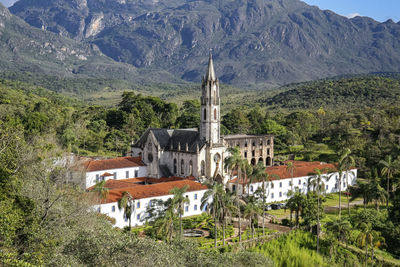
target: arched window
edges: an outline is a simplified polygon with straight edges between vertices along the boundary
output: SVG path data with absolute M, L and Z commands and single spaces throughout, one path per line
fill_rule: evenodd
M 201 161 L 201 175 L 204 176 L 205 174 L 205 161 L 203 161 L 205 160 Z
M 267 151 L 267 155 L 270 155 L 270 149 L 268 147 Z
M 177 174 L 177 160 L 175 157 L 174 162 L 174 174 Z
M 252 146 L 256 146 L 256 144 L 254 140 L 252 143 Z
M 207 114 L 206 109 L 204 109 L 204 120 L 206 120 L 206 116 Z
M 184 161 L 182 158 L 181 163 L 181 174 L 184 174 Z
M 267 145 L 270 145 L 271 143 L 270 139 L 267 140 Z
M 266 166 L 271 166 L 271 159 L 272 158 L 268 157 L 266 159 Z
M 256 164 L 256 159 L 254 158 L 252 158 L 251 163 L 251 165 L 255 166 Z
M 217 111 L 218 110 L 214 109 L 214 120 L 217 120 Z
M 193 174 L 193 164 L 192 160 L 190 160 L 189 165 L 189 175 L 192 176 Z

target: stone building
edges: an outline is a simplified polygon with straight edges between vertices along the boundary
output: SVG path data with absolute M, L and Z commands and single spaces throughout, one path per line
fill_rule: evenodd
M 221 136 L 220 129 L 220 104 L 219 81 L 215 74 L 211 52 L 206 75 L 202 78 L 202 89 L 200 113 L 201 120 L 199 129 L 169 129 L 149 128 L 133 146 L 131 152 L 132 156 L 140 156 L 147 167 L 147 176 L 156 178 L 174 176 L 184 177 L 191 176 L 198 178 L 216 179 L 221 181 L 226 180 L 227 174 L 224 169 L 223 163 L 225 158 L 229 156 L 226 148 L 238 145 L 244 157 L 248 159 L 250 163 L 255 164 L 260 161 L 270 167 L 273 163 L 273 136 L 269 135 L 235 135 Z

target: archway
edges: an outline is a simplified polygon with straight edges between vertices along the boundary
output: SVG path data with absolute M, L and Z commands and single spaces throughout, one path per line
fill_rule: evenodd
M 251 165 L 255 166 L 256 164 L 256 160 L 257 159 L 253 158 L 251 160 Z
M 264 161 L 262 157 L 260 157 L 258 161 L 258 163 L 261 163 L 259 162 L 264 163 Z
M 271 157 L 267 157 L 266 160 L 266 166 L 271 166 Z

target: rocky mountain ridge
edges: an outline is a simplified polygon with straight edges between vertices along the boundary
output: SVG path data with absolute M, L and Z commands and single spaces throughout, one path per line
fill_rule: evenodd
M 71 37 L 82 42 L 98 46 L 101 52 L 117 61 L 128 63 L 139 69 L 150 70 L 164 70 L 179 79 L 198 82 L 203 74 L 209 48 L 213 50 L 217 74 L 223 82 L 243 87 L 252 86 L 278 85 L 339 75 L 375 72 L 400 72 L 400 23 L 395 23 L 391 20 L 381 23 L 365 17 L 357 17 L 349 20 L 330 11 L 323 11 L 297 0 L 172 0 L 168 1 L 116 0 L 54 0 L 50 2 L 42 0 L 20 0 L 10 8 L 12 12 L 33 26 L 65 36 Z

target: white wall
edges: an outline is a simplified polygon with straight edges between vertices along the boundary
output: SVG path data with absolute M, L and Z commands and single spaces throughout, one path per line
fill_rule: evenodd
M 266 193 L 267 195 L 266 202 L 285 201 L 289 198 L 287 194 L 289 190 L 292 190 L 292 186 L 290 186 L 290 181 L 293 180 L 293 190 L 297 190 L 296 189 L 305 194 L 307 193 L 307 188 L 308 180 L 310 176 L 306 176 L 302 177 L 297 177 L 271 181 L 265 183 L 269 185 L 266 188 Z M 334 187 L 338 182 L 339 173 L 330 173 L 331 178 L 329 180 L 325 180 L 328 175 L 324 175 L 324 183 L 326 187 L 325 193 L 334 193 L 339 191 L 339 187 Z M 349 185 L 353 185 L 356 183 L 357 175 L 357 169 L 352 169 L 348 174 L 348 178 L 347 180 Z M 253 195 L 257 188 L 262 188 L 262 181 L 257 183 L 252 183 L 250 186 L 250 195 Z M 346 176 L 346 172 L 342 176 L 342 183 L 341 190 L 343 191 L 347 189 Z M 236 185 L 233 183 L 229 183 L 228 186 L 230 190 Z M 242 193 L 243 185 L 239 184 L 239 193 Z M 247 185 L 244 185 L 244 194 L 247 194 Z
M 157 199 L 165 201 L 172 197 L 172 195 L 167 195 L 163 196 L 140 199 L 135 200 L 134 207 L 135 207 L 131 218 L 131 223 L 132 227 L 141 225 L 145 224 L 146 212 L 147 207 L 150 201 Z M 117 202 L 103 204 L 99 205 L 95 205 L 94 208 L 97 211 L 100 206 L 100 212 L 108 216 L 116 219 L 115 227 L 122 228 L 129 225 L 129 221 L 124 219 L 124 214 L 123 210 L 119 210 Z M 187 195 L 190 201 L 190 205 L 185 205 L 185 211 L 183 217 L 198 215 L 202 214 L 201 205 L 201 199 L 206 191 L 207 190 L 199 190 L 185 193 L 185 197 Z M 198 197 L 195 200 L 195 195 Z M 112 210 L 114 206 L 114 211 Z M 197 208 L 195 211 L 195 207 Z
M 147 173 L 146 166 L 136 166 L 138 167 L 121 168 L 117 169 L 99 170 L 101 171 L 86 172 L 86 188 L 88 188 L 96 184 L 96 175 L 99 175 L 99 177 L 106 172 L 112 174 L 116 171 L 116 178 L 117 180 L 129 178 L 143 177 L 147 176 Z M 114 178 L 113 176 L 107 176 L 109 177 L 105 177 L 105 180 L 115 179 Z M 129 171 L 129 177 L 126 177 L 126 172 Z M 137 170 L 138 172 L 138 176 L 135 176 L 135 171 Z

